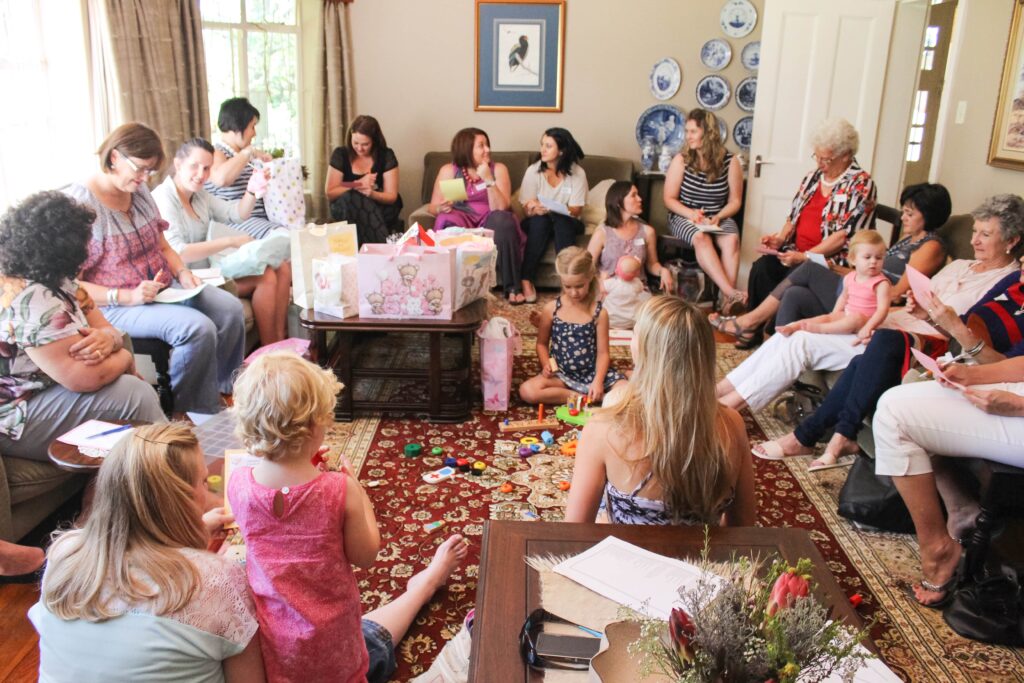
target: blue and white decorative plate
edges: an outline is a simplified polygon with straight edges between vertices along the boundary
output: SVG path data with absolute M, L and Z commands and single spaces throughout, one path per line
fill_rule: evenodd
M 700 80 L 696 88 L 696 95 L 699 104 L 706 109 L 711 110 L 718 110 L 725 106 L 728 102 L 731 95 L 729 83 L 722 77 L 717 75 L 709 75 Z
M 709 40 L 702 46 L 700 54 L 700 59 L 703 65 L 712 71 L 716 71 L 721 69 L 728 65 L 731 60 L 732 55 L 732 51 L 731 47 L 727 41 L 718 38 Z
M 757 10 L 749 0 L 728 0 L 721 10 L 720 17 L 720 24 L 723 31 L 728 37 L 739 38 L 744 37 L 752 32 L 757 22 Z
M 755 72 L 759 69 L 760 59 L 760 53 L 761 41 L 753 41 L 744 46 L 741 53 L 741 64 L 747 69 Z
M 677 61 L 671 58 L 664 58 L 655 64 L 650 75 L 650 89 L 652 94 L 656 99 L 663 100 L 669 99 L 675 95 L 681 83 L 681 70 Z
M 746 116 L 739 120 L 735 125 L 733 129 L 733 139 L 739 147 L 745 150 L 749 150 L 751 144 L 753 120 L 753 116 Z
M 757 84 L 757 77 L 748 77 L 740 82 L 736 89 L 736 102 L 740 109 L 747 112 L 753 112 L 756 100 Z
M 717 116 L 716 117 L 718 125 L 718 130 L 721 139 L 723 143 L 727 142 L 728 138 L 728 125 L 721 117 Z
M 643 145 L 643 138 L 651 138 L 659 145 L 665 145 L 677 149 L 682 147 L 684 138 L 685 114 L 682 110 L 672 105 L 660 104 L 649 108 L 642 113 L 637 122 L 635 132 L 637 144 Z

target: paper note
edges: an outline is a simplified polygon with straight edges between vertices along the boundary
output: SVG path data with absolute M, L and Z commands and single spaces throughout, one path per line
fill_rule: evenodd
M 725 231 L 719 226 L 708 223 L 701 223 L 699 224 L 695 224 L 700 232 L 709 233 L 721 233 Z
M 772 255 L 777 256 L 780 252 L 777 250 L 769 247 L 765 245 L 758 245 L 755 249 L 758 253 L 768 255 Z
M 451 202 L 458 202 L 467 200 L 467 196 L 465 184 L 463 178 L 452 178 L 454 179 L 443 180 L 439 181 L 440 189 L 445 200 Z
M 206 285 L 205 282 L 198 287 L 190 289 L 167 288 L 159 292 L 154 299 L 154 303 L 163 303 L 167 304 L 180 303 L 194 297 L 199 294 Z
M 907 265 L 905 269 L 908 281 L 917 304 L 925 310 L 932 308 L 932 290 L 930 278 L 922 273 L 914 267 Z
M 825 256 L 819 253 L 813 252 L 804 252 L 810 262 L 817 264 L 823 267 L 828 268 L 828 264 Z
M 690 563 L 657 554 L 610 536 L 588 550 L 555 566 L 554 571 L 586 587 L 607 598 L 650 616 L 667 620 L 672 607 L 679 603 L 679 588 L 696 586 L 705 573 L 698 567 Z M 721 580 L 715 578 L 713 584 Z
M 967 388 L 963 385 L 951 380 L 943 373 L 936 361 L 916 348 L 911 347 L 911 351 L 920 364 L 927 370 L 932 373 L 934 377 L 942 379 L 948 382 L 953 386 L 961 391 Z
M 56 439 L 60 442 L 88 450 L 90 454 L 105 455 L 120 440 L 133 432 L 133 428 L 129 426 L 123 429 L 124 425 L 98 420 L 89 420 Z M 111 430 L 119 430 L 108 434 L 103 433 Z
M 226 283 L 226 279 L 223 276 L 220 268 L 215 268 L 191 269 L 193 275 L 201 280 L 204 284 L 215 287 L 218 287 Z
M 571 217 L 571 213 L 569 212 L 568 207 L 564 203 L 542 197 L 538 197 L 538 201 L 551 212 L 552 212 Z

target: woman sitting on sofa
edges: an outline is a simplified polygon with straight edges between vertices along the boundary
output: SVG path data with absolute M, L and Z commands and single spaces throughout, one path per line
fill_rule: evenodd
M 523 223 L 526 239 L 522 270 L 522 286 L 526 303 L 536 303 L 537 296 L 534 283 L 538 267 L 553 235 L 556 253 L 575 244 L 577 235 L 583 233 L 584 227 L 579 218 L 586 202 L 588 183 L 585 171 L 576 163 L 584 158 L 584 153 L 568 130 L 556 127 L 546 130 L 541 138 L 540 160 L 526 169 L 520 189 L 520 199 L 527 216 Z M 541 199 L 557 202 L 567 208 L 569 215 L 550 210 L 542 203 Z
M 521 288 L 520 269 L 525 238 L 516 218 L 510 210 L 512 190 L 508 169 L 504 164 L 491 161 L 490 141 L 487 133 L 477 128 L 466 128 L 456 132 L 451 145 L 452 163 L 444 165 L 438 172 L 428 210 L 437 217 L 434 228 L 439 230 L 449 226 L 470 227 L 482 227 L 492 230 L 498 254 L 498 266 L 506 296 L 512 304 L 522 304 L 526 300 Z M 445 199 L 441 186 L 442 181 L 463 180 L 466 199 L 454 202 Z
M 347 145 L 334 149 L 329 162 L 325 190 L 330 206 L 331 216 L 334 221 L 348 221 L 356 224 L 359 244 L 385 242 L 398 218 L 403 205 L 399 192 L 399 166 L 395 154 L 387 145 L 379 123 L 373 116 L 360 115 L 355 118 L 348 130 Z

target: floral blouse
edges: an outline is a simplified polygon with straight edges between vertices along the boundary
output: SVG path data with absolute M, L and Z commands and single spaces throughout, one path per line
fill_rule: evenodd
M 66 280 L 57 292 L 41 284 L 23 279 L 0 276 L 0 387 L 0 433 L 14 440 L 20 439 L 26 420 L 28 399 L 55 384 L 54 380 L 42 372 L 26 353 L 26 349 L 43 346 L 77 334 L 79 329 L 88 326 L 86 314 L 95 307 L 92 300 L 76 281 Z
M 845 174 L 832 189 L 823 209 L 821 227 L 823 240 L 841 230 L 845 232 L 848 240 L 854 231 L 870 227 L 876 204 L 876 190 L 875 183 L 867 172 L 862 169 L 854 158 Z M 819 169 L 815 169 L 804 178 L 793 200 L 788 220 L 795 226 L 804 208 L 818 191 L 823 172 Z M 840 266 L 848 266 L 846 244 L 832 258 L 833 263 Z M 791 243 L 795 238 L 795 232 L 790 238 Z

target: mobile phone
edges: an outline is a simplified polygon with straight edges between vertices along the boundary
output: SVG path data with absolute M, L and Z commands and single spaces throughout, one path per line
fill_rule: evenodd
M 599 652 L 601 639 L 593 637 L 568 635 L 562 635 L 542 632 L 537 635 L 536 648 L 537 655 L 548 659 L 576 663 L 587 663 Z

